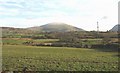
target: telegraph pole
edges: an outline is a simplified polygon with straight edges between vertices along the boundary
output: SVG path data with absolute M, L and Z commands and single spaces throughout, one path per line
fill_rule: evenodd
M 97 20 L 97 40 L 98 38 L 97 43 L 99 43 L 99 22 Z
M 99 35 L 99 22 L 97 20 L 97 32 Z
M 99 22 L 97 20 L 97 38 L 99 38 Z

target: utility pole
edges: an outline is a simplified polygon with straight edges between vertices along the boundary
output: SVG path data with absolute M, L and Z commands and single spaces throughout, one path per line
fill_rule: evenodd
M 99 22 L 97 20 L 97 36 L 99 39 Z
M 99 24 L 97 20 L 97 45 L 99 42 Z
M 99 35 L 99 24 L 97 20 L 97 32 Z

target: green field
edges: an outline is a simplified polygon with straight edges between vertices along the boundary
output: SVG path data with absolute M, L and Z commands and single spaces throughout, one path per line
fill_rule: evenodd
M 3 70 L 20 71 L 25 67 L 27 67 L 29 71 L 63 71 L 118 71 L 118 53 L 116 52 L 107 51 L 107 52 L 102 49 L 103 50 L 93 49 L 80 48 L 56 47 L 48 47 L 34 46 L 16 45 L 3 45 L 3 50 L 2 48 L 3 54 L 2 52 L 3 56 Z
M 23 45 L 24 42 L 28 42 L 41 43 L 47 43 L 52 42 L 50 43 L 55 42 L 60 40 L 58 39 L 36 39 L 32 40 L 34 39 L 22 38 L 4 38 L 3 40 L 2 38 L 2 42 L 3 44 L 14 45 Z

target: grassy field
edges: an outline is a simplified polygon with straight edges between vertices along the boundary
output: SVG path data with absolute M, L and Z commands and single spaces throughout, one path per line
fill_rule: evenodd
M 118 69 L 118 53 L 116 52 L 108 52 L 110 51 L 105 52 L 104 50 L 90 49 L 80 48 L 76 48 L 58 47 L 44 47 L 38 46 L 40 47 L 34 46 L 16 45 L 3 45 L 3 54 L 3 70 L 12 70 L 16 71 L 21 70 L 25 67 L 27 67 L 29 71 L 47 71 L 51 70 L 60 71 L 117 71 Z
M 58 39 L 36 39 L 32 40 L 34 39 L 24 38 L 6 38 L 2 39 L 3 44 L 16 45 L 23 45 L 24 42 L 28 42 L 41 43 L 47 43 L 52 42 L 50 43 L 55 42 L 60 40 Z
M 102 43 L 102 39 L 81 39 L 81 40 L 83 44 L 87 44 L 91 45 L 94 44 L 98 44 Z

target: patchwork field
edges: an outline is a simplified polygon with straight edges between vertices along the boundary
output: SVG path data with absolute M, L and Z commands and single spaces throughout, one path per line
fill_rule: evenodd
M 118 69 L 118 52 L 109 51 L 109 48 L 108 51 L 107 51 L 103 49 L 102 50 L 96 49 L 77 48 L 59 47 L 50 47 L 32 46 L 19 45 L 21 44 L 17 45 L 3 45 L 3 50 L 2 48 L 3 54 L 2 52 L 3 56 L 3 70 L 18 71 L 22 71 L 24 67 L 27 67 L 27 70 L 30 71 L 52 71 L 50 70 L 57 71 L 117 71 Z M 17 41 L 20 42 L 22 41 Z

